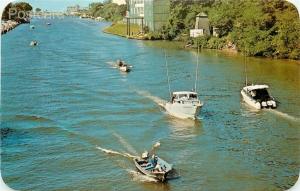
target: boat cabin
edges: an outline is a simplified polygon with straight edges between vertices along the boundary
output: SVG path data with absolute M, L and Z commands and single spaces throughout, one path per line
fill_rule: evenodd
M 264 101 L 268 101 L 273 100 L 269 94 L 267 89 L 270 88 L 266 85 L 255 85 L 253 86 L 248 86 L 244 88 L 245 93 L 246 93 L 252 98 L 257 101 L 261 102 Z
M 275 99 L 269 95 L 268 90 L 269 87 L 266 85 L 254 85 L 250 86 L 247 86 L 243 88 L 242 93 L 243 96 L 245 101 L 256 108 L 260 109 L 265 108 L 276 108 L 277 106 Z
M 199 102 L 197 93 L 196 92 L 182 91 L 180 92 L 173 92 L 172 95 L 172 101 L 171 99 L 172 103 L 178 102 L 176 103 L 192 102 Z

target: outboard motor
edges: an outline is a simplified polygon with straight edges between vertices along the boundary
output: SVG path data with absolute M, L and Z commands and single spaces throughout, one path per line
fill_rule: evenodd
M 268 102 L 264 101 L 262 102 L 261 103 L 262 108 L 263 107 L 267 107 L 267 103 Z

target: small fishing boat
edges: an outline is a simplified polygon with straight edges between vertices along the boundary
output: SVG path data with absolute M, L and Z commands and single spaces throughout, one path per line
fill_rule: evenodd
M 125 72 L 130 72 L 131 71 L 131 67 L 133 67 L 127 64 L 123 61 L 119 60 L 117 60 L 116 64 L 120 71 Z
M 277 105 L 275 99 L 269 95 L 268 90 L 269 86 L 265 85 L 249 85 L 251 86 L 246 86 L 241 90 L 241 94 L 243 98 L 244 101 L 249 105 L 257 109 L 269 108 L 274 109 L 278 106 Z
M 167 162 L 160 158 L 156 155 L 153 154 L 150 158 L 149 155 L 149 153 L 147 151 L 143 153 L 141 158 L 134 158 L 133 160 L 136 167 L 141 173 L 147 176 L 154 178 L 159 181 L 164 182 L 168 180 L 168 174 L 172 172 L 173 169 L 171 164 L 167 163 Z
M 203 105 L 199 99 L 197 93 L 193 91 L 180 91 L 178 92 L 173 92 L 172 95 L 171 101 L 167 102 L 163 106 L 169 114 L 178 118 L 185 119 L 196 119 L 198 114 L 199 114 L 200 110 Z
M 36 41 L 31 41 L 30 46 L 37 46 L 38 44 L 38 42 Z

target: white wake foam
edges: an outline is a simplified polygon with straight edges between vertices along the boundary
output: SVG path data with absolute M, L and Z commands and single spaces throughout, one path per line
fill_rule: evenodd
M 300 122 L 300 118 L 295 117 L 283 112 L 277 110 L 271 109 L 273 110 L 268 110 L 271 112 L 279 116 L 288 120 L 296 122 Z
M 127 169 L 127 171 L 132 177 L 134 181 L 145 182 L 158 182 L 158 180 L 156 180 L 156 179 L 142 174 L 136 171 L 129 169 Z
M 138 155 L 137 151 L 121 136 L 117 133 L 116 132 L 112 132 L 112 133 L 119 141 L 127 150 L 127 151 L 136 155 Z
M 123 153 L 116 151 L 108 149 L 103 148 L 99 146 L 96 146 L 96 148 L 108 154 L 118 155 L 123 156 L 129 158 L 136 158 L 137 156 L 132 155 L 128 153 Z
M 135 90 L 138 94 L 152 100 L 153 101 L 157 104 L 163 106 L 167 101 L 156 96 L 150 95 L 152 94 L 146 91 L 136 90 Z
M 112 61 L 105 62 L 111 66 L 111 68 L 117 68 L 117 66 L 115 62 L 113 61 Z

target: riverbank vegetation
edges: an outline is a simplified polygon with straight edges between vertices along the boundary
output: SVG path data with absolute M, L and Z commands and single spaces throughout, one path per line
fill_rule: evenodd
M 199 46 L 203 48 L 214 49 L 226 49 L 241 52 L 249 56 L 258 56 L 278 58 L 284 58 L 300 60 L 300 25 L 299 16 L 296 8 L 290 3 L 284 0 L 233 0 L 219 1 L 215 0 L 203 1 L 187 1 L 173 0 L 171 4 L 170 15 L 168 23 L 160 30 L 155 32 L 147 30 L 147 27 L 144 28 L 145 36 L 136 35 L 138 39 L 153 40 L 164 40 L 179 41 L 183 42 L 189 46 L 195 48 Z M 96 17 L 100 16 L 109 21 L 116 22 L 122 20 L 126 12 L 126 5 L 119 5 L 108 2 L 102 3 L 95 3 L 91 4 L 89 12 L 92 16 Z M 196 15 L 204 11 L 208 16 L 210 26 L 218 29 L 218 36 L 203 36 L 192 39 L 189 35 L 190 29 L 195 28 Z M 126 31 L 126 27 L 121 30 L 120 25 L 113 25 L 113 28 L 104 30 L 111 33 L 123 36 Z M 138 31 L 134 34 L 138 34 L 142 31 Z
M 29 23 L 30 21 L 30 17 L 29 13 L 32 9 L 32 6 L 29 4 L 25 2 L 18 2 L 16 3 L 10 3 L 4 8 L 1 19 L 1 35 L 4 34 L 18 26 L 19 24 L 24 23 Z
M 2 15 L 2 20 L 11 20 L 19 22 L 26 22 L 29 17 L 29 12 L 32 11 L 32 7 L 29 3 L 23 2 L 18 2 L 14 3 L 9 3 L 4 9 Z M 9 12 L 11 9 L 11 15 Z
M 103 32 L 112 34 L 124 37 L 127 37 L 127 25 L 123 23 L 119 22 L 118 23 L 114 23 L 110 26 L 104 29 Z M 139 25 L 135 24 L 131 24 L 131 28 L 130 26 L 131 32 L 133 37 L 141 31 L 141 27 Z
M 258 56 L 295 59 L 300 59 L 300 27 L 299 16 L 296 8 L 291 4 L 283 0 L 229 0 L 225 1 L 217 1 L 204 4 L 194 3 L 183 1 L 177 1 L 172 4 L 169 22 L 158 34 L 162 39 L 175 40 L 180 40 L 192 45 L 198 45 L 204 48 L 221 49 L 234 47 L 238 51 L 242 52 L 250 56 Z M 189 38 L 189 29 L 194 28 L 196 15 L 200 12 L 206 12 L 211 26 L 218 28 L 219 37 L 205 36 L 194 38 Z
M 94 18 L 101 17 L 108 21 L 115 22 L 122 20 L 126 14 L 127 9 L 127 5 L 118 5 L 114 3 L 111 3 L 111 1 L 104 1 L 103 3 L 99 2 L 95 3 L 91 3 L 89 7 L 90 7 L 87 13 Z

